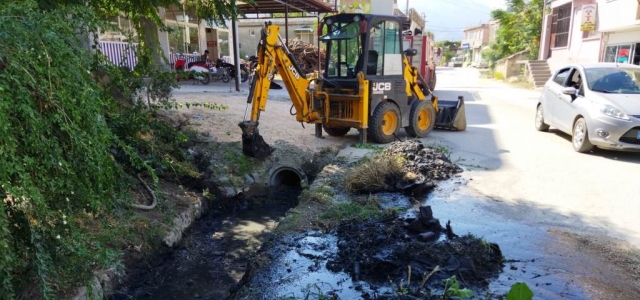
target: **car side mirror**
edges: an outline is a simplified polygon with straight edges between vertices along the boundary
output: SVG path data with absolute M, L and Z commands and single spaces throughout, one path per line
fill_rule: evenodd
M 566 87 L 562 89 L 562 93 L 566 95 L 576 95 L 577 93 L 577 89 L 574 87 Z
M 405 56 L 410 57 L 417 55 L 417 50 L 412 48 L 405 50 L 404 53 Z

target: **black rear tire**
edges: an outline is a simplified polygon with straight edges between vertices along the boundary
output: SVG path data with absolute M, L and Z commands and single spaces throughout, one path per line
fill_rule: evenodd
M 414 100 L 410 111 L 409 122 L 409 126 L 405 129 L 407 133 L 410 137 L 414 137 L 423 138 L 427 136 L 433 129 L 435 124 L 436 117 L 436 113 L 434 108 L 430 101 L 426 100 Z
M 338 137 L 346 135 L 350 130 L 352 128 L 348 127 L 328 127 L 325 125 L 323 125 L 324 131 L 329 135 Z
M 401 117 L 399 109 L 394 103 L 388 102 L 383 102 L 378 105 L 370 119 L 368 130 L 368 136 L 374 141 L 378 143 L 385 144 L 394 141 L 395 137 L 401 125 Z M 392 123 L 393 123 L 393 118 L 395 118 L 395 129 Z M 385 116 L 389 120 L 385 121 Z

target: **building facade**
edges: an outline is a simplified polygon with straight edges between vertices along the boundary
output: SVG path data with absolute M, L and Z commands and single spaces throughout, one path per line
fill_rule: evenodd
M 569 63 L 614 62 L 640 64 L 640 6 L 638 0 L 555 0 L 547 4 L 548 13 L 544 16 L 539 55 L 539 60 L 546 60 L 552 72 Z
M 170 63 L 174 63 L 179 54 L 184 54 L 189 62 L 199 60 L 204 51 L 208 50 L 210 59 L 223 57 L 225 61 L 233 62 L 232 48 L 233 40 L 229 28 L 230 22 L 224 26 L 215 26 L 197 18 L 194 10 L 190 10 L 183 7 L 171 7 L 167 8 L 159 8 L 159 15 L 169 30 L 165 31 L 158 30 L 158 37 L 162 50 Z M 99 42 L 101 50 L 113 63 L 133 68 L 136 63 L 135 51 L 138 41 L 137 34 L 127 18 L 120 16 L 109 20 L 112 24 L 117 25 L 120 31 L 113 31 L 105 30 L 99 32 Z
M 480 25 L 464 29 L 464 37 L 461 43 L 461 47 L 464 52 L 464 66 L 475 66 L 483 64 L 482 54 L 482 50 L 489 45 L 490 29 L 489 24 L 482 24 Z

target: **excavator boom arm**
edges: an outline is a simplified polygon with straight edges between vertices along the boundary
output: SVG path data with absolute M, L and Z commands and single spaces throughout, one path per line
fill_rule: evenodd
M 311 109 L 307 91 L 311 83 L 301 69 L 279 36 L 279 26 L 267 24 L 261 34 L 261 39 L 258 49 L 258 64 L 255 71 L 255 75 L 247 101 L 247 110 L 243 121 L 239 125 L 242 130 L 243 151 L 245 155 L 258 158 L 264 158 L 272 152 L 271 148 L 259 134 L 258 128 L 260 113 L 265 110 L 268 98 L 268 94 L 275 75 L 276 69 L 281 77 L 296 110 L 296 119 L 300 122 L 307 122 L 320 117 L 315 113 L 310 113 Z M 250 106 L 251 106 L 250 115 L 246 116 Z

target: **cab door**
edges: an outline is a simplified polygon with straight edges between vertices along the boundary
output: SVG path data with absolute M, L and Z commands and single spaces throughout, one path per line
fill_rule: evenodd
M 363 70 L 367 79 L 370 80 L 371 92 L 371 105 L 370 114 L 374 112 L 375 108 L 380 102 L 389 101 L 394 101 L 400 110 L 402 121 L 402 127 L 408 126 L 408 113 L 409 102 L 406 92 L 406 84 L 404 76 L 403 53 L 403 37 L 401 33 L 401 25 L 396 19 L 378 18 L 374 18 L 371 26 L 369 30 L 366 51 L 366 58 Z

